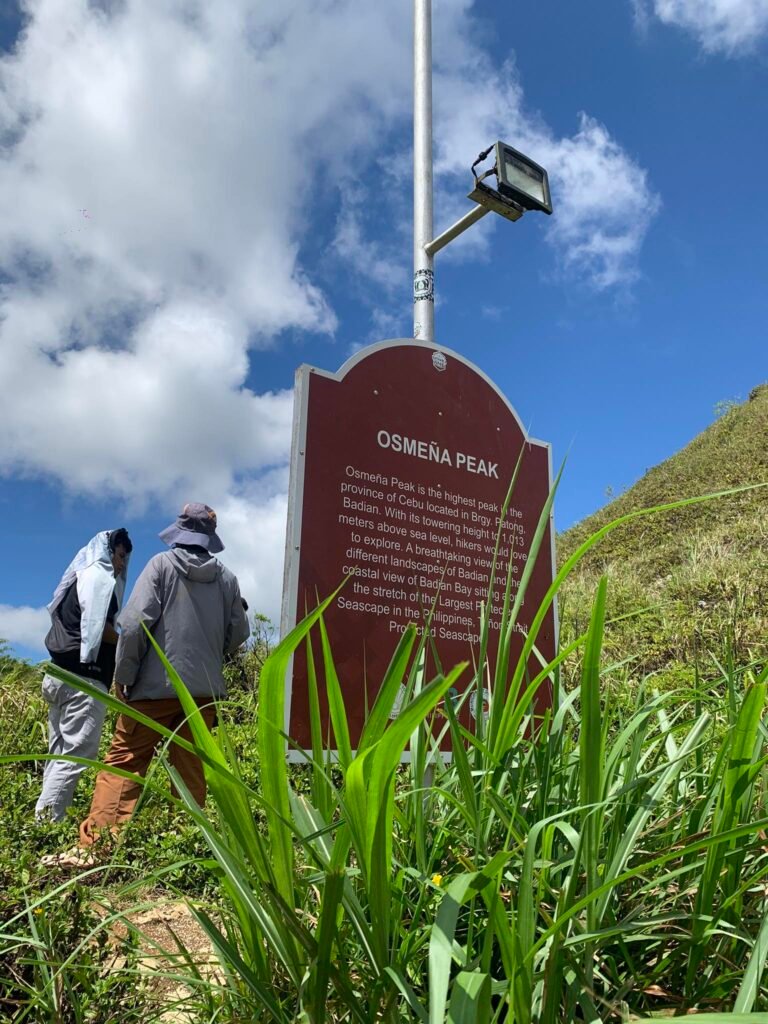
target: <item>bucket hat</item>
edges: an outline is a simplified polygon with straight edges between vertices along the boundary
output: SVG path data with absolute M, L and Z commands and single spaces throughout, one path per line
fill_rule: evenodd
M 217 520 L 215 511 L 207 505 L 200 503 L 187 503 L 181 511 L 175 522 L 160 532 L 159 536 L 169 547 L 175 544 L 200 546 L 213 554 L 223 551 L 224 546 L 216 532 Z

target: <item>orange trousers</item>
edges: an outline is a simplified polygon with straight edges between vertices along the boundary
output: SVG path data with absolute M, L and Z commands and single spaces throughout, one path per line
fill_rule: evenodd
M 141 784 L 104 770 L 97 775 L 89 816 L 80 824 L 80 847 L 87 847 L 93 844 L 101 831 L 114 831 L 116 827 L 128 821 L 138 801 L 142 788 Z M 114 766 L 144 777 L 157 747 L 164 739 L 158 732 L 122 713 L 118 718 L 113 739 L 104 763 Z M 191 742 L 191 732 L 179 700 L 173 699 L 131 701 L 131 707 L 178 734 L 183 739 Z M 206 797 L 206 785 L 202 762 L 190 752 L 171 742 L 169 748 L 170 762 L 178 771 L 190 792 L 201 807 Z M 201 698 L 198 703 L 207 727 L 212 728 L 216 719 L 215 707 L 208 698 Z

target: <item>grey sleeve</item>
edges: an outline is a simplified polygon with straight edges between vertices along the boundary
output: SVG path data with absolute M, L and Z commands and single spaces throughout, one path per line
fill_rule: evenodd
M 250 628 L 247 615 L 243 606 L 238 581 L 234 579 L 234 596 L 232 600 L 230 611 L 230 618 L 225 637 L 225 654 L 233 654 L 250 635 Z
M 144 568 L 138 578 L 130 598 L 117 619 L 121 630 L 116 653 L 115 684 L 128 690 L 134 684 L 143 658 L 146 653 L 149 643 L 143 624 L 150 630 L 158 622 L 162 609 L 162 573 L 154 558 Z

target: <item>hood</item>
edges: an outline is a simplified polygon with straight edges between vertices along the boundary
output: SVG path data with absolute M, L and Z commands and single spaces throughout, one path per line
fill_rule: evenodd
M 47 607 L 51 615 L 61 602 L 70 586 L 82 571 L 95 564 L 101 565 L 107 576 L 112 578 L 113 587 L 118 599 L 118 605 L 122 606 L 122 599 L 127 579 L 127 571 L 130 555 L 126 555 L 125 568 L 115 580 L 111 560 L 111 554 L 109 550 L 109 541 L 110 531 L 101 531 L 90 540 L 76 555 L 62 576 L 54 592 L 52 600 Z
M 206 553 L 189 551 L 183 548 L 174 548 L 164 554 L 179 573 L 191 581 L 203 583 L 212 583 L 218 578 L 220 571 L 220 564 L 217 559 Z

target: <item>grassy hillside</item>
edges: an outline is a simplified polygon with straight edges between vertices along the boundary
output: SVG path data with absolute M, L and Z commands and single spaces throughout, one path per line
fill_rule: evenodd
M 572 578 L 564 593 L 562 617 L 566 634 L 583 629 L 598 578 L 603 573 L 610 575 L 609 616 L 618 617 L 645 609 L 642 613 L 616 622 L 607 631 L 608 651 L 617 661 L 629 658 L 631 675 L 658 673 L 660 685 L 692 681 L 696 665 L 705 679 L 719 675 L 713 661 L 732 651 L 737 661 L 768 660 L 768 488 L 637 520 L 617 529 L 592 551 Z M 561 561 L 595 530 L 630 511 L 749 484 L 768 482 L 768 383 L 755 388 L 746 402 L 728 408 L 713 424 L 676 455 L 651 470 L 620 497 L 561 536 L 558 549 Z

